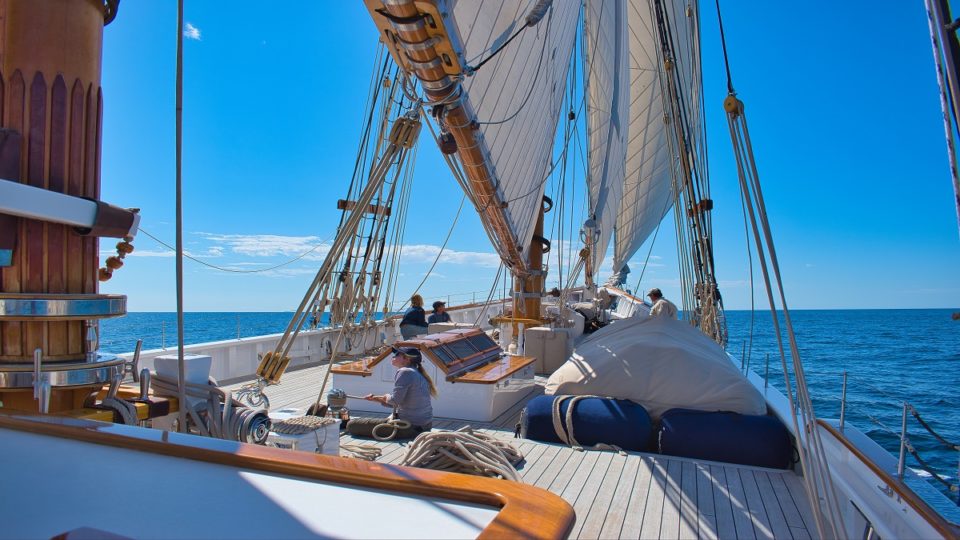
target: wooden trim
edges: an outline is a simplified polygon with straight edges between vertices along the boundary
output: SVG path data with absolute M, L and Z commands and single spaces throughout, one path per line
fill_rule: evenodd
M 372 214 L 379 214 L 383 216 L 391 216 L 391 209 L 382 205 L 368 204 L 365 213 Z M 342 210 L 347 210 L 352 211 L 356 209 L 357 201 L 339 199 L 337 202 L 337 209 Z
M 520 370 L 536 362 L 536 357 L 511 356 L 507 356 L 496 361 L 486 364 L 461 376 L 454 378 L 452 382 L 457 383 L 490 384 L 494 384 L 503 380 Z M 503 371 L 497 371 L 499 367 Z
M 363 377 L 372 376 L 372 370 L 368 368 L 371 364 L 370 363 L 366 369 L 363 365 L 363 360 L 357 360 L 349 363 L 331 366 L 330 371 L 335 374 L 360 376 Z
M 0 414 L 0 428 L 8 429 L 169 456 L 370 489 L 452 500 L 501 508 L 499 512 L 478 538 L 526 537 L 531 538 L 565 538 L 574 524 L 574 512 L 571 506 L 558 496 L 542 489 L 510 481 L 392 465 L 253 445 L 218 441 L 223 449 L 210 449 L 210 438 L 195 444 L 189 436 L 89 421 L 72 421 L 65 419 L 56 424 Z
M 892 476 L 877 465 L 858 448 L 843 434 L 834 427 L 822 419 L 818 419 L 817 423 L 841 443 L 888 486 L 892 490 L 921 516 L 935 529 L 946 538 L 955 538 L 960 537 L 960 528 L 949 522 L 933 509 L 905 484 Z
M 603 287 L 609 291 L 612 291 L 615 295 L 624 297 L 643 304 L 647 304 L 644 300 L 622 290 L 618 288 L 609 286 L 605 286 Z

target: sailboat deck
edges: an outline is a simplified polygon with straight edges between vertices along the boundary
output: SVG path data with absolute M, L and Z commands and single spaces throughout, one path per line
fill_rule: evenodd
M 523 481 L 562 496 L 576 511 L 577 519 L 570 538 L 812 538 L 816 532 L 800 478 L 793 472 L 694 460 L 655 454 L 629 452 L 625 455 L 610 451 L 578 451 L 565 446 L 514 438 L 514 427 L 524 404 L 519 403 L 490 423 L 466 422 L 462 420 L 435 418 L 434 429 L 453 430 L 469 425 L 476 430 L 512 442 L 526 458 L 517 468 Z M 272 409 L 305 408 L 312 404 L 326 368 L 321 366 L 286 373 L 281 384 L 267 389 Z M 340 444 L 361 444 L 379 447 L 382 453 L 378 462 L 400 464 L 406 452 L 407 443 L 380 442 L 343 435 Z

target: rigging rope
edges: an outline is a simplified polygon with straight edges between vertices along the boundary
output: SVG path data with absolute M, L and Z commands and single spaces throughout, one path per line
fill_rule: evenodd
M 417 294 L 426 281 L 430 276 L 443 253 L 448 242 L 457 224 L 467 196 L 464 194 L 461 199 L 458 209 L 453 220 L 443 243 L 437 255 L 421 281 L 416 288 L 413 294 Z M 408 300 L 400 307 L 401 311 L 407 304 L 410 301 Z
M 543 42 L 537 63 L 537 69 L 533 76 L 527 95 L 514 113 L 503 119 L 498 121 L 476 122 L 481 125 L 496 125 L 506 123 L 514 118 L 524 109 L 528 102 L 538 81 L 543 62 L 544 54 L 550 33 L 552 18 L 552 12 L 547 21 L 547 25 L 544 34 Z M 494 56 L 492 55 L 477 66 L 477 69 Z M 511 40 L 529 26 L 526 26 L 509 39 Z M 494 55 L 502 49 L 496 51 Z
M 944 438 L 935 431 L 932 428 L 927 422 L 922 419 L 916 408 L 912 405 L 907 405 L 911 413 L 920 424 L 923 427 L 936 439 L 946 447 L 955 450 L 960 451 L 960 444 L 951 442 Z
M 455 431 L 423 432 L 412 442 L 400 464 L 404 466 L 411 466 L 437 470 L 503 478 L 518 482 L 522 481 L 514 466 L 523 460 L 523 455 L 509 443 L 481 432 L 475 431 L 468 425 Z
M 774 329 L 788 390 L 787 395 L 792 409 L 794 405 L 782 336 L 772 285 L 776 284 L 791 354 L 796 385 L 796 397 L 803 428 L 798 423 L 796 415 L 792 417 L 795 433 L 808 433 L 807 445 L 802 444 L 797 447 L 804 473 L 804 483 L 811 502 L 820 535 L 836 537 L 842 529 L 840 524 L 842 515 L 835 494 L 812 403 L 806 382 L 790 314 L 786 303 L 780 271 L 754 159 L 742 103 L 735 96 L 729 96 L 725 102 L 731 136 L 734 147 L 740 185 L 746 203 L 772 315 Z M 821 496 L 826 500 L 827 517 L 818 503 Z
M 759 261 L 770 306 L 773 324 L 784 373 L 791 410 L 799 410 L 803 428 L 799 424 L 796 414 L 791 415 L 795 434 L 807 434 L 806 444 L 798 444 L 798 451 L 803 471 L 804 484 L 814 515 L 820 537 L 838 537 L 842 535 L 842 514 L 834 487 L 807 385 L 792 322 L 785 298 L 780 271 L 751 144 L 743 104 L 732 92 L 732 77 L 727 63 L 728 86 L 731 90 L 724 103 L 734 149 L 741 192 L 751 224 Z M 796 382 L 796 397 L 799 407 L 795 407 L 776 305 L 771 282 L 776 284 L 783 314 Z M 716 0 L 718 20 L 723 27 L 718 0 Z M 768 257 L 773 276 L 768 271 Z M 725 52 L 725 40 L 721 34 Z M 826 501 L 821 507 L 821 498 Z
M 185 253 L 183 255 L 184 257 L 202 265 L 224 272 L 246 274 L 266 272 L 286 266 L 303 258 L 313 252 L 322 247 L 328 247 L 327 243 L 333 236 L 332 234 L 324 241 L 305 252 L 285 262 L 268 268 L 249 270 L 241 270 L 222 267 L 208 263 Z M 164 247 L 176 252 L 177 248 L 169 245 L 141 227 L 138 230 Z

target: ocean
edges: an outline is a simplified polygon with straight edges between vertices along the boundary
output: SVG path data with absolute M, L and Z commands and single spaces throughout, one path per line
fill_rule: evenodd
M 920 310 L 796 310 L 791 313 L 806 377 L 818 418 L 839 418 L 843 371 L 848 372 L 846 421 L 855 425 L 896 456 L 898 452 L 903 401 L 911 403 L 929 425 L 950 443 L 960 443 L 960 321 L 951 320 L 951 309 Z M 728 311 L 729 351 L 763 376 L 769 355 L 769 384 L 784 389 L 782 368 L 769 311 Z M 184 314 L 184 342 L 190 344 L 283 332 L 290 320 L 292 312 L 253 313 L 193 312 Z M 116 353 L 132 351 L 138 338 L 144 340 L 143 349 L 176 348 L 176 313 L 139 312 L 101 322 L 101 350 Z M 909 440 L 934 471 L 953 485 L 957 483 L 958 453 L 935 440 L 913 417 L 908 417 Z M 950 493 L 909 454 L 906 463 L 953 499 L 958 495 Z

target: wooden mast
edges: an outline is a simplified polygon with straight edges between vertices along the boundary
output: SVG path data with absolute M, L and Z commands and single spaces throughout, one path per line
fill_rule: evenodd
M 546 209 L 541 205 L 532 239 L 522 239 L 509 223 L 505 211 L 508 203 L 499 192 L 484 140 L 478 136 L 476 117 L 469 102 L 462 93 L 461 80 L 463 72 L 458 35 L 444 26 L 444 16 L 433 1 L 393 0 L 366 0 L 367 6 L 396 62 L 418 78 L 430 105 L 440 109 L 444 126 L 452 137 L 471 188 L 480 217 L 492 234 L 497 251 L 514 276 L 514 314 L 501 322 L 512 322 L 516 337 L 518 324 L 537 325 L 542 324 L 541 305 L 544 282 L 543 257 L 547 243 L 543 237 L 543 214 Z M 523 243 L 530 241 L 527 257 L 523 257 Z
M 510 224 L 505 212 L 507 203 L 497 189 L 496 178 L 489 160 L 485 142 L 477 134 L 476 116 L 468 100 L 464 99 L 461 85 L 462 67 L 453 43 L 459 43 L 459 38 L 444 27 L 442 15 L 433 1 L 416 2 L 412 0 L 366 0 L 369 11 L 380 29 L 395 61 L 409 73 L 413 73 L 420 81 L 429 105 L 440 109 L 445 127 L 456 143 L 456 148 L 472 190 L 479 215 L 494 236 L 493 240 L 500 256 L 516 277 L 526 276 L 531 268 L 522 255 L 522 240 Z
M 100 0 L 0 0 L 0 174 L 4 179 L 70 195 L 98 200 L 100 192 L 100 156 L 102 105 L 101 84 L 102 35 L 105 22 L 113 16 L 117 2 Z M 0 263 L 0 293 L 32 295 L 90 295 L 98 292 L 98 239 L 94 236 L 80 236 L 70 226 L 4 215 L 0 217 L 0 247 L 9 246 L 7 260 Z M 95 320 L 52 316 L 37 320 L 18 320 L 0 316 L 0 364 L 33 364 L 34 350 L 41 349 L 44 363 L 84 362 L 96 351 Z M 102 387 L 99 382 L 52 393 L 48 411 L 55 412 L 79 407 L 90 393 Z M 37 411 L 37 404 L 29 390 L 12 390 L 0 387 L 0 398 L 5 408 Z

